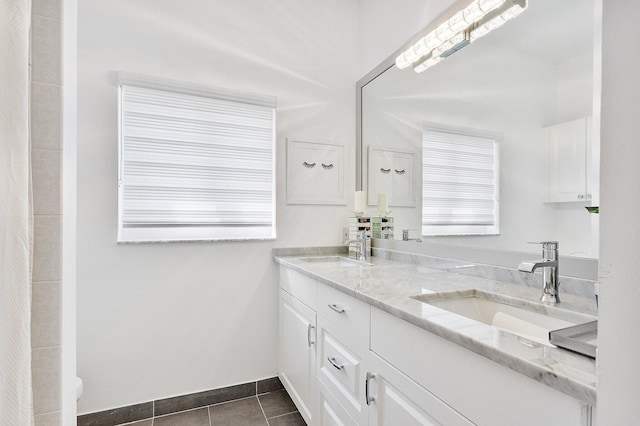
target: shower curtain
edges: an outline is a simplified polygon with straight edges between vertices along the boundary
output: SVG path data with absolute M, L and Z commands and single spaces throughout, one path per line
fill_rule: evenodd
M 0 0 L 0 426 L 33 425 L 32 389 L 31 383 L 30 300 L 32 230 L 31 187 L 29 128 L 29 62 L 30 0 Z

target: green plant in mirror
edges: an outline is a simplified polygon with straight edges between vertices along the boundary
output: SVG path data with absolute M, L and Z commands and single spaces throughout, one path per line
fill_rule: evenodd
M 585 207 L 589 213 L 595 214 L 599 214 L 599 206 L 594 206 L 596 207 Z

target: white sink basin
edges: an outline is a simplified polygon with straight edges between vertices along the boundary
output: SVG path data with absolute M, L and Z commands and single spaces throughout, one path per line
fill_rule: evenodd
M 414 299 L 465 317 L 509 332 L 539 343 L 552 346 L 549 342 L 549 331 L 576 325 L 577 322 L 551 316 L 546 313 L 534 311 L 547 309 L 544 305 L 536 304 L 524 300 L 514 299 L 483 291 L 473 289 L 456 292 L 425 294 L 411 297 Z
M 305 262 L 312 263 L 322 265 L 324 264 L 332 266 L 344 266 L 348 267 L 363 266 L 371 266 L 371 263 L 365 262 L 350 258 L 346 257 L 338 256 L 316 256 L 312 257 L 301 258 L 299 259 Z

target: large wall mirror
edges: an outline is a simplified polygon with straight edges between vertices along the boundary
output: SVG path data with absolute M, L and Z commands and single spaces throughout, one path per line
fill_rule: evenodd
M 364 190 L 375 180 L 368 173 L 369 157 L 377 148 L 415 153 L 415 203 L 411 205 L 390 205 L 395 222 L 395 239 L 402 239 L 402 229 L 412 230 L 411 235 L 428 242 L 522 252 L 539 253 L 539 247 L 526 244 L 530 241 L 559 240 L 561 255 L 588 258 L 598 258 L 598 216 L 587 211 L 586 206 L 599 205 L 599 75 L 600 64 L 599 43 L 594 42 L 596 33 L 594 0 L 529 0 L 528 9 L 516 18 L 421 73 L 409 69 L 400 69 L 393 65 L 394 55 L 358 82 L 359 110 L 359 143 L 357 151 L 357 173 Z M 422 169 L 422 142 L 425 125 L 496 135 L 499 141 L 499 235 L 468 235 L 422 236 Z M 561 174 L 573 167 L 569 164 L 549 165 L 549 149 L 545 150 L 545 129 L 583 118 L 588 142 L 585 154 L 587 195 L 568 202 L 549 202 L 549 170 L 555 168 Z

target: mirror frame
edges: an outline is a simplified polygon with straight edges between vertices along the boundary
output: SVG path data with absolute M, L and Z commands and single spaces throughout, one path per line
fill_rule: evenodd
M 438 257 L 446 257 L 454 259 L 515 269 L 517 265 L 513 260 L 531 257 L 532 253 L 491 249 L 479 249 L 467 246 L 450 244 L 423 242 L 417 244 L 412 241 L 392 240 L 393 241 L 372 238 L 372 247 L 385 248 Z M 459 9 L 468 4 L 471 0 L 458 0 L 435 19 L 424 29 L 415 35 L 392 54 L 356 82 L 356 191 L 364 191 L 363 170 L 363 148 L 362 91 L 366 86 L 395 65 L 395 58 L 401 53 L 438 26 Z M 562 275 L 594 281 L 598 280 L 599 259 L 561 256 Z M 595 19 L 597 24 L 594 30 L 594 46 L 598 47 L 594 59 L 601 62 L 601 53 L 602 43 L 601 24 L 602 16 L 596 13 Z M 594 118 L 600 116 L 599 106 L 594 106 Z M 600 95 L 600 87 L 596 84 L 594 88 L 594 94 Z M 594 78 L 596 82 L 599 77 L 597 72 Z M 598 122 L 596 129 L 600 127 Z

